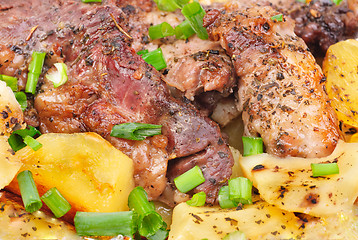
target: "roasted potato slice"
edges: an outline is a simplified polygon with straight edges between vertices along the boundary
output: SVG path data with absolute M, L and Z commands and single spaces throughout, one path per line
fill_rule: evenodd
M 0 190 L 2 189 L 10 183 L 16 175 L 16 174 L 19 170 L 21 166 L 21 162 L 13 155 L 15 154 L 9 145 L 7 141 L 7 137 L 5 136 L 0 136 Z
M 358 218 L 356 214 L 357 206 L 354 211 L 349 213 L 332 215 L 325 218 L 318 218 L 303 214 L 299 215 L 286 211 L 260 200 L 255 196 L 253 205 L 244 205 L 243 209 L 221 209 L 218 207 L 193 207 L 186 204 L 182 203 L 175 207 L 173 213 L 173 221 L 168 240 L 196 240 L 201 239 L 216 240 L 220 240 L 229 233 L 239 230 L 244 233 L 247 239 L 347 239 L 357 239 L 358 231 Z
M 358 195 L 358 143 L 347 143 L 343 141 L 339 141 L 337 147 L 331 155 L 323 158 L 314 158 L 310 159 L 298 158 L 287 158 L 283 159 L 267 154 L 256 155 L 242 158 L 240 162 L 245 176 L 252 180 L 254 185 L 258 190 L 262 198 L 269 203 L 290 212 L 299 212 L 308 214 L 319 217 L 326 217 L 332 215 L 352 212 Z M 312 177 L 311 163 L 327 163 L 330 162 L 337 162 L 339 169 L 339 174 L 325 176 L 323 177 Z
M 70 203 L 72 206 L 70 213 L 66 215 L 66 219 L 72 221 L 75 211 L 100 212 L 104 212 L 123 211 L 128 209 L 127 204 L 128 195 L 134 186 L 133 173 L 133 163 L 131 159 L 115 148 L 108 142 L 98 135 L 93 133 L 60 134 L 50 133 L 40 136 L 37 140 L 44 145 L 38 151 L 34 151 L 30 148 L 26 147 L 17 152 L 16 156 L 22 161 L 23 165 L 20 171 L 29 170 L 33 173 L 34 179 L 40 194 L 41 195 L 51 188 L 56 187 Z M 7 189 L 18 194 L 19 194 L 18 184 L 15 178 Z
M 323 62 L 323 71 L 327 79 L 326 84 L 326 88 L 328 95 L 331 100 L 331 104 L 337 113 L 339 120 L 351 126 L 358 127 L 358 66 L 358 41 L 352 39 L 340 42 L 339 42 L 329 47 Z

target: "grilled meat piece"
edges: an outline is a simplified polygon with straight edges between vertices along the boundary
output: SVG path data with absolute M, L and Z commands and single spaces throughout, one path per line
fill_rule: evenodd
M 0 20 L 8 16 L 7 24 L 0 29 L 1 36 L 0 43 L 1 47 L 8 50 L 14 58 L 19 58 L 18 63 L 22 67 L 25 80 L 30 53 L 36 50 L 47 51 L 45 72 L 54 62 L 61 61 L 67 63 L 69 80 L 65 85 L 56 88 L 45 78 L 40 79 L 41 86 L 35 98 L 35 109 L 38 111 L 41 132 L 74 132 L 93 131 L 98 133 L 132 158 L 135 164 L 135 178 L 137 185 L 143 186 L 151 199 L 157 199 L 167 187 L 174 187 L 167 183 L 167 161 L 178 163 L 170 165 L 168 178 L 172 179 L 187 170 L 187 166 L 200 165 L 207 181 L 193 191 L 204 191 L 207 195 L 207 202 L 214 203 L 220 188 L 230 176 L 233 163 L 231 152 L 223 140 L 219 128 L 214 122 L 200 114 L 192 105 L 181 102 L 171 97 L 160 73 L 143 61 L 130 46 L 133 42 L 133 37 L 140 33 L 135 31 L 135 21 L 128 19 L 124 9 L 113 5 L 84 4 L 77 1 L 34 1 L 0 13 Z M 113 125 L 126 122 L 140 122 L 162 125 L 162 135 L 149 138 L 143 141 L 134 141 L 115 138 L 109 135 Z M 21 11 L 28 12 L 37 5 L 35 14 L 24 18 L 20 15 L 13 15 Z M 1 74 L 10 70 L 14 63 L 0 69 Z M 29 37 L 30 28 L 39 26 Z M 120 32 L 114 21 L 125 30 Z M 1 61 L 11 55 L 4 55 Z M 16 45 L 16 50 L 10 50 Z M 14 0 L 14 7 L 18 1 Z
M 295 33 L 302 38 L 311 49 L 316 53 L 324 55 L 329 46 L 344 39 L 358 37 L 358 0 L 344 0 L 339 5 L 335 5 L 331 0 L 315 0 L 311 1 L 307 4 L 294 0 L 290 1 L 272 0 L 275 4 L 275 8 L 294 19 L 296 23 L 295 28 Z
M 339 138 L 336 115 L 329 104 L 327 96 L 323 88 L 324 79 L 322 72 L 303 40 L 297 37 L 293 31 L 294 25 L 292 20 L 284 18 L 283 22 L 276 22 L 270 18 L 277 14 L 271 7 L 255 6 L 247 8 L 241 6 L 239 2 L 235 2 L 226 6 L 225 10 L 213 10 L 208 12 L 204 20 L 212 40 L 218 41 L 231 57 L 239 80 L 238 95 L 239 101 L 238 108 L 243 111 L 243 119 L 245 126 L 245 134 L 251 136 L 262 136 L 267 152 L 280 156 L 322 157 L 330 154 L 334 149 Z

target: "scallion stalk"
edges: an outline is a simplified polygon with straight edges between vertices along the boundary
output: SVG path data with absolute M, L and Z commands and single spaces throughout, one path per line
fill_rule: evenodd
M 35 151 L 39 150 L 42 146 L 42 144 L 35 139 L 28 135 L 24 137 L 23 140 L 25 144 Z
M 49 189 L 43 196 L 41 196 L 42 201 L 48 206 L 53 213 L 56 218 L 59 218 L 66 214 L 71 208 L 71 206 L 69 203 L 58 190 L 55 186 L 54 188 Z
M 237 207 L 238 204 L 234 201 L 230 199 L 229 191 L 229 187 L 227 186 L 223 186 L 219 191 L 218 198 L 220 207 L 224 209 L 230 208 L 234 208 Z
M 161 125 L 157 125 L 140 123 L 124 123 L 122 124 L 116 125 L 112 128 L 110 136 L 126 139 L 133 140 L 143 140 L 147 137 L 161 134 Z
M 190 37 L 195 34 L 195 32 L 192 28 L 188 20 L 186 20 L 184 21 L 175 27 L 174 32 L 175 30 L 175 35 L 177 39 L 186 39 Z
M 318 164 L 312 163 L 311 166 L 312 172 L 312 176 L 315 177 L 325 176 L 328 175 L 339 174 L 339 168 L 337 163 L 316 163 Z
M 152 65 L 158 71 L 167 67 L 167 65 L 162 52 L 161 48 L 159 48 L 155 50 L 142 55 L 142 59 L 143 58 L 145 62 Z
M 28 126 L 28 129 L 20 129 L 13 132 L 8 139 L 8 142 L 10 146 L 15 152 L 25 147 L 26 145 L 26 143 L 24 143 L 24 138 L 27 136 L 33 137 L 36 135 L 41 135 L 41 133 L 35 128 L 31 126 Z M 31 142 L 31 140 L 27 140 L 30 142 Z
M 248 204 L 252 204 L 252 194 L 251 196 L 252 190 L 252 181 L 246 178 L 242 177 L 236 177 L 238 178 L 231 179 L 228 181 L 229 191 L 229 195 L 231 200 L 237 203 Z
M 120 234 L 126 236 L 132 236 L 136 231 L 136 214 L 132 211 L 125 211 L 121 212 L 77 212 L 74 218 L 74 223 L 76 230 L 77 234 L 81 236 L 116 236 Z
M 172 26 L 168 23 L 167 22 L 163 22 L 163 23 L 152 26 L 149 27 L 149 34 L 150 38 L 154 40 L 157 39 L 163 38 L 169 36 L 173 36 L 174 34 L 174 30 Z
M 243 147 L 244 151 L 243 152 L 243 156 L 247 156 L 260 154 L 263 153 L 263 142 L 262 138 L 258 137 L 253 137 L 243 136 L 242 139 L 243 143 Z
M 272 20 L 276 22 L 282 22 L 283 20 L 283 14 L 277 14 L 279 15 L 272 16 L 271 19 Z
M 179 176 L 174 179 L 174 182 L 176 186 L 179 191 L 185 193 L 193 189 L 204 182 L 205 182 L 205 179 L 201 170 L 200 167 L 196 166 Z
M 147 237 L 148 240 L 166 240 L 169 234 L 169 232 L 166 228 L 166 224 L 164 224 L 164 226 L 157 231 L 154 235 Z
M 186 5 L 189 1 L 190 0 L 174 0 L 179 7 L 179 8 L 183 8 L 185 4 Z
M 80 0 L 84 3 L 94 3 L 99 2 L 100 3 L 103 1 L 101 0 Z
M 154 1 L 157 5 L 159 10 L 172 12 L 173 11 L 174 11 L 180 7 L 175 0 L 154 0 Z
M 57 70 L 51 73 L 46 74 L 46 78 L 53 83 L 54 87 L 55 88 L 56 88 L 66 83 L 68 79 L 67 72 L 67 65 L 64 63 L 55 63 L 54 65 Z
M 221 240 L 245 240 L 247 239 L 244 233 L 240 231 L 236 231 L 234 232 L 229 233 Z
M 23 92 L 14 92 L 15 97 L 18 102 L 19 103 L 22 110 L 23 112 L 27 107 L 27 98 L 25 93 Z
M 20 172 L 17 176 L 17 178 L 21 195 L 26 211 L 31 213 L 38 210 L 42 207 L 42 203 L 37 189 L 31 172 L 28 170 L 27 170 Z
M 128 205 L 130 209 L 137 213 L 139 218 L 138 221 L 138 230 L 141 236 L 147 237 L 152 236 L 157 233 L 157 231 L 163 227 L 164 222 L 161 216 L 156 212 L 153 204 L 148 201 L 147 194 L 143 188 L 144 187 L 136 187 L 130 192 L 128 199 Z
M 203 27 L 203 17 L 204 17 L 206 13 L 205 11 L 200 4 L 200 3 L 194 1 L 194 2 L 185 5 L 182 10 L 182 13 L 187 20 L 188 20 L 190 25 L 200 39 L 208 39 L 208 34 L 206 28 Z
M 0 80 L 5 82 L 7 86 L 11 88 L 14 92 L 18 91 L 18 82 L 17 78 L 11 76 L 3 75 L 0 74 Z
M 186 202 L 188 205 L 193 206 L 199 207 L 204 205 L 206 201 L 206 196 L 205 192 L 200 192 L 195 194 L 194 194 L 191 199 Z
M 335 5 L 339 5 L 343 0 L 332 0 L 332 1 Z
M 29 71 L 26 85 L 25 92 L 35 94 L 38 79 L 42 71 L 43 64 L 45 59 L 46 53 L 42 52 L 38 52 L 34 51 L 32 55 L 32 59 L 29 65 L 28 71 Z
M 148 49 L 145 49 L 137 52 L 138 55 L 142 55 L 148 53 L 149 52 Z

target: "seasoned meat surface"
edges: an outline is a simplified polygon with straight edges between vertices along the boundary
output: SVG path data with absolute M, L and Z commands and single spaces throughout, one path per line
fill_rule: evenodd
M 18 66 L 22 67 L 23 80 L 25 80 L 31 51 L 47 51 L 45 71 L 56 62 L 64 61 L 68 67 L 69 82 L 55 89 L 51 82 L 41 76 L 39 88 L 34 103 L 38 115 L 41 132 L 64 132 L 68 133 L 90 131 L 97 132 L 133 159 L 135 166 L 135 179 L 137 184 L 145 188 L 151 199 L 158 199 L 166 188 L 174 188 L 170 180 L 196 165 L 200 166 L 207 181 L 193 191 L 204 191 L 207 195 L 207 202 L 212 203 L 216 200 L 218 191 L 230 176 L 233 163 L 231 152 L 223 140 L 218 125 L 203 115 L 190 104 L 181 102 L 171 97 L 160 73 L 143 61 L 131 47 L 136 32 L 134 26 L 136 22 L 126 18 L 126 11 L 142 11 L 128 6 L 126 10 L 115 5 L 121 2 L 108 2 L 109 5 L 83 4 L 77 1 L 32 1 L 23 5 L 14 1 L 13 8 L 0 13 L 0 19 L 11 16 L 5 27 L 0 28 L 0 44 L 4 54 L 0 60 L 9 64 L 0 68 L 0 73 L 6 73 Z M 114 138 L 109 135 L 113 125 L 126 122 L 138 122 L 162 125 L 162 135 L 152 137 L 142 141 L 136 141 Z M 14 14 L 20 11 L 30 12 L 33 6 L 37 6 L 34 15 L 24 16 Z M 174 163 L 167 170 L 169 160 Z M 38 26 L 31 35 L 31 30 L 34 26 Z M 170 204 L 174 204 L 166 199 L 160 198 Z M 119 30 L 114 21 L 124 30 Z
M 324 55 L 329 46 L 341 40 L 349 38 L 354 38 L 358 37 L 358 0 L 344 0 L 339 5 L 335 5 L 331 0 L 317 0 L 309 1 L 309 5 L 295 0 L 283 1 L 272 0 L 276 8 L 288 16 L 295 20 L 295 33 L 303 39 L 309 47 L 317 53 L 320 53 Z
M 246 136 L 262 136 L 267 152 L 280 156 L 320 157 L 329 155 L 334 149 L 339 138 L 336 115 L 329 104 L 327 96 L 323 88 L 324 79 L 322 72 L 303 40 L 297 37 L 293 31 L 294 25 L 291 19 L 284 18 L 283 22 L 275 22 L 270 18 L 278 13 L 270 7 L 254 6 L 247 8 L 241 6 L 239 2 L 226 5 L 225 11 L 213 10 L 208 12 L 204 20 L 212 40 L 218 41 L 231 57 L 239 80 L 238 95 L 238 108 L 242 110 Z

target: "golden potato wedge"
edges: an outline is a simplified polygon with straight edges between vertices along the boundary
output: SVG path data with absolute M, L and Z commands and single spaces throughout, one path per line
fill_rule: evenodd
M 16 174 L 19 170 L 22 164 L 21 163 L 14 155 L 15 154 L 9 145 L 7 141 L 7 137 L 5 136 L 0 136 L 0 190 L 2 189 L 10 183 L 16 175 Z
M 323 62 L 323 71 L 327 78 L 326 84 L 326 88 L 328 95 L 331 100 L 331 104 L 335 110 L 340 120 L 349 125 L 356 127 L 358 127 L 358 68 L 357 70 L 358 62 L 358 41 L 352 39 L 340 42 L 339 42 L 329 47 Z
M 25 127 L 23 112 L 21 109 L 21 107 L 17 101 L 11 88 L 7 87 L 5 82 L 0 81 L 0 134 L 3 135 L 9 136 L 13 130 L 16 130 Z
M 66 219 L 71 221 L 75 211 L 100 212 L 104 212 L 123 211 L 128 209 L 127 204 L 128 195 L 134 186 L 133 173 L 133 163 L 131 159 L 115 148 L 108 142 L 98 135 L 93 133 L 60 134 L 51 133 L 40 136 L 37 140 L 44 145 L 38 151 L 34 151 L 30 148 L 26 147 L 17 152 L 16 156 L 22 161 L 23 165 L 20 171 L 29 170 L 32 172 L 40 194 L 41 195 L 51 188 L 56 187 L 70 203 L 72 206 L 70 213 L 66 215 Z M 8 188 L 11 191 L 19 194 L 18 184 L 15 178 Z
M 245 176 L 252 180 L 254 185 L 258 190 L 262 198 L 269 203 L 290 212 L 299 212 L 308 214 L 319 217 L 352 212 L 358 195 L 358 143 L 347 143 L 343 141 L 339 141 L 337 147 L 331 155 L 323 158 L 316 158 L 308 159 L 291 157 L 283 159 L 265 153 L 258 155 L 243 157 L 240 162 Z M 322 177 L 312 178 L 311 163 L 326 163 L 328 162 L 337 162 L 339 169 L 339 174 Z

